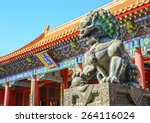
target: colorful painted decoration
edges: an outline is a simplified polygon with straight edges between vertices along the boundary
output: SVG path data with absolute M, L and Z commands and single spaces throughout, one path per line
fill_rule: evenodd
M 56 67 L 49 69 L 46 67 L 42 67 L 44 66 L 36 68 L 22 72 L 21 72 L 17 74 L 11 75 L 4 78 L 1 78 L 0 80 L 0 84 L 2 84 L 6 82 L 11 82 L 19 80 L 30 77 L 36 75 L 43 73 L 47 73 L 56 71 L 72 66 L 74 66 L 79 63 L 84 62 L 84 54 L 80 54 L 79 56 L 73 57 L 65 60 L 58 63 L 58 67 Z
M 57 62 L 62 61 L 60 60 L 68 59 L 72 57 L 77 56 L 84 53 L 88 48 L 88 47 L 83 39 L 82 41 L 80 40 L 76 41 L 70 41 L 70 43 L 52 51 L 50 53 Z
M 132 21 L 128 21 L 124 23 L 124 26 L 128 27 L 126 28 L 129 29 L 133 29 L 134 27 L 133 22 Z
M 121 31 L 122 37 L 124 40 L 128 40 L 133 38 L 142 36 L 143 35 L 150 34 L 150 25 L 149 20 L 150 22 L 150 17 L 148 13 L 146 15 L 142 15 L 137 18 L 133 19 L 134 18 L 128 18 L 130 19 L 125 21 L 125 19 L 123 23 L 122 21 L 120 28 L 121 26 Z
M 135 49 L 136 48 L 145 46 L 150 45 L 150 34 L 146 35 L 144 35 L 140 37 L 134 38 L 125 42 L 124 43 L 126 49 L 128 50 Z
M 133 40 L 134 44 L 134 48 L 136 48 L 140 47 L 140 40 L 138 38 L 137 40 Z
M 47 50 L 43 52 L 41 52 L 37 54 L 36 55 L 45 66 L 49 69 L 53 68 L 54 67 L 58 67 L 54 60 L 53 61 L 52 56 L 51 58 L 47 52 Z
M 150 35 L 147 36 L 143 38 L 140 38 L 141 46 L 145 46 L 150 45 Z
M 31 85 L 32 84 L 25 82 L 21 82 L 17 81 L 13 84 L 16 86 L 25 87 L 30 87 Z
M 148 46 L 145 46 L 141 48 L 142 50 L 142 54 L 145 56 L 149 55 L 147 53 L 149 50 L 150 52 L 150 45 L 146 45 Z

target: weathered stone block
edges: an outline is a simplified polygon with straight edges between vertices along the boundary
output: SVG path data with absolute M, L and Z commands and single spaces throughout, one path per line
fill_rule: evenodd
M 64 95 L 64 105 L 67 106 L 149 106 L 150 104 L 150 91 L 147 91 L 140 88 L 130 87 L 125 85 L 112 83 L 102 83 L 104 84 L 85 85 L 82 89 L 81 87 L 77 87 L 66 89 L 65 88 Z

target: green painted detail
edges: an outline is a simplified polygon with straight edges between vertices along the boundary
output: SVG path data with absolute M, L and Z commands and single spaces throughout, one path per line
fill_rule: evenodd
M 46 73 L 55 71 L 63 69 L 73 65 L 75 65 L 84 61 L 84 56 L 82 53 L 81 55 L 71 58 L 70 58 L 59 63 L 58 64 L 59 67 L 57 68 L 53 68 L 49 70 L 45 67 L 41 67 L 29 70 L 13 75 L 11 75 L 7 77 L 0 79 L 0 84 L 3 84 L 7 82 L 11 82 L 19 80 L 26 78 L 42 73 Z

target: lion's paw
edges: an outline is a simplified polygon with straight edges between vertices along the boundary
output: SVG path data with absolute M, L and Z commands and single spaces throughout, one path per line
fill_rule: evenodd
M 102 83 L 110 82 L 113 83 L 118 83 L 118 81 L 117 77 L 113 76 L 114 77 L 108 77 L 110 76 L 106 77 L 103 77 L 101 80 Z

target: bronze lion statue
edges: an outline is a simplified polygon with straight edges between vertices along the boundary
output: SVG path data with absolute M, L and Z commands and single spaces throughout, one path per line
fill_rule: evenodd
M 85 18 L 81 20 L 80 25 L 80 38 L 86 40 L 87 45 L 89 45 L 89 49 L 85 54 L 85 59 L 84 66 L 82 72 L 77 72 L 73 73 L 72 78 L 73 78 L 71 87 L 81 86 L 87 84 L 93 75 L 96 75 L 97 79 L 98 79 L 99 83 L 108 82 L 122 83 L 135 86 L 138 86 L 140 81 L 139 73 L 138 69 L 136 65 L 132 64 L 129 56 L 123 44 L 123 41 L 120 36 L 120 28 L 119 24 L 114 15 L 107 11 L 102 9 L 98 9 L 87 14 Z

